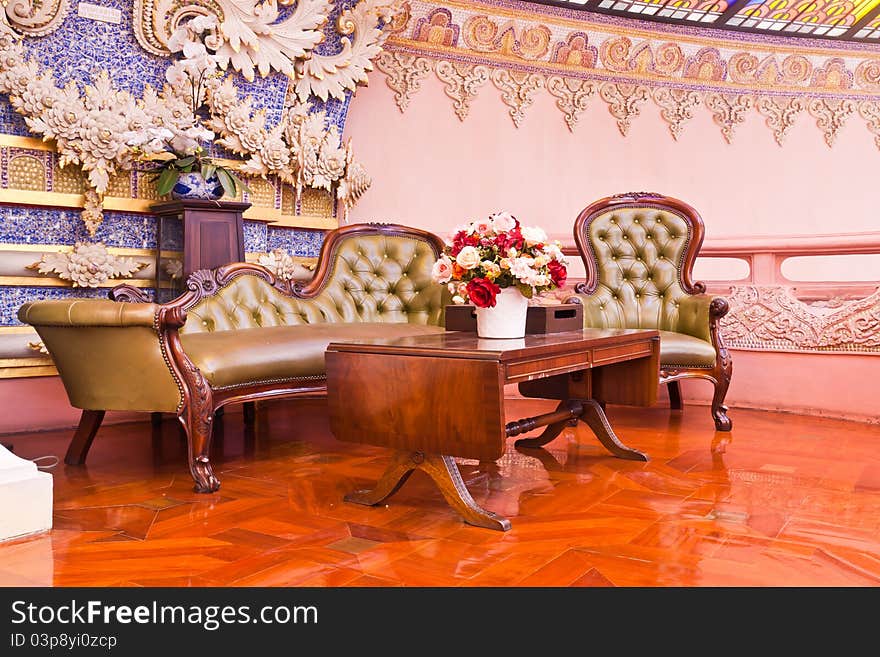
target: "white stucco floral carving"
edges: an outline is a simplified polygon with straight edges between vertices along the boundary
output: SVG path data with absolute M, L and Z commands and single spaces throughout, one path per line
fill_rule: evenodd
M 367 83 L 367 73 L 373 69 L 372 60 L 380 53 L 388 33 L 384 28 L 400 10 L 400 0 L 362 0 L 357 5 L 342 12 L 337 22 L 337 29 L 342 35 L 342 51 L 333 55 L 322 55 L 313 52 L 309 58 L 298 60 L 296 68 L 298 79 L 295 88 L 300 101 L 305 101 L 311 94 L 325 101 L 330 96 L 340 99 L 344 98 L 346 90 L 352 91 L 359 85 Z
M 311 273 L 308 268 L 301 264 L 297 263 L 291 255 L 284 248 L 276 248 L 268 253 L 260 256 L 257 262 L 268 269 L 278 278 L 284 281 L 303 280 L 311 277 Z
M 281 122 L 268 130 L 265 125 L 265 114 L 254 110 L 251 97 L 241 99 L 230 77 L 209 94 L 208 103 L 212 117 L 208 125 L 220 136 L 218 143 L 233 152 L 248 157 L 240 169 L 243 173 L 255 176 L 276 175 L 295 187 L 298 203 L 304 188 L 308 187 L 333 191 L 333 186 L 343 180 L 349 180 L 344 193 L 346 201 L 353 199 L 352 190 L 357 187 L 363 192 L 369 185 L 362 167 L 352 160 L 350 144 L 342 145 L 338 128 L 329 122 L 324 111 L 310 112 L 308 105 L 297 103 L 287 109 Z M 357 181 L 347 175 L 348 171 L 357 172 Z
M 182 12 L 179 0 L 135 0 L 135 34 L 140 44 L 153 54 L 166 55 L 175 49 L 168 44 L 173 34 L 182 24 L 196 15 L 216 17 L 218 27 L 213 33 L 210 46 L 216 53 L 221 67 L 231 66 L 252 81 L 257 71 L 264 77 L 274 70 L 293 77 L 295 60 L 306 55 L 324 39 L 321 29 L 333 7 L 331 0 L 298 0 L 293 11 L 282 15 L 280 6 L 292 5 L 292 0 L 191 0 Z
M 29 269 L 34 269 L 41 274 L 54 275 L 61 279 L 71 281 L 74 287 L 97 287 L 111 278 L 128 277 L 145 267 L 148 263 L 136 261 L 132 258 L 120 257 L 110 254 L 103 243 L 89 243 L 77 242 L 71 252 L 56 252 L 43 254 L 40 260 L 28 266 Z

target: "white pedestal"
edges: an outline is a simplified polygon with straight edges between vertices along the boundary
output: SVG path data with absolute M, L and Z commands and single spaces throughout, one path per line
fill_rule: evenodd
M 21 459 L 0 445 L 0 541 L 6 540 L 49 530 L 52 526 L 53 490 L 53 478 L 51 474 L 38 470 L 36 464 L 28 460 Z

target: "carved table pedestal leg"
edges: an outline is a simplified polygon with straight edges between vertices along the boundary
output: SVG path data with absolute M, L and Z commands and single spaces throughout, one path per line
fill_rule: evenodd
M 373 489 L 356 491 L 345 496 L 346 501 L 367 505 L 378 504 L 398 490 L 414 470 L 419 469 L 427 473 L 438 487 L 449 505 L 458 512 L 468 524 L 491 529 L 506 531 L 510 529 L 510 521 L 480 507 L 472 498 L 462 478 L 453 456 L 401 451 L 397 450 L 394 454 L 388 467 Z
M 540 426 L 547 426 L 539 437 L 516 440 L 515 447 L 520 448 L 539 448 L 556 438 L 572 418 L 578 419 L 588 425 L 605 448 L 617 457 L 630 460 L 648 461 L 648 456 L 642 452 L 628 447 L 621 442 L 614 432 L 600 403 L 593 399 L 563 400 L 554 412 L 506 424 L 506 434 L 510 437 L 529 431 Z

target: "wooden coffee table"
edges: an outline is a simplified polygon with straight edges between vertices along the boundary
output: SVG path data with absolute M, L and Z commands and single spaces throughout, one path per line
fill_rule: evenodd
M 603 409 L 605 402 L 644 406 L 656 403 L 659 372 L 659 333 L 655 330 L 585 329 L 571 332 L 530 335 L 518 340 L 479 339 L 474 333 L 452 332 L 408 338 L 329 344 L 326 353 L 327 385 L 331 428 L 337 439 L 395 449 L 389 466 L 373 489 L 353 492 L 345 500 L 375 506 L 398 490 L 415 469 L 423 470 L 434 480 L 447 501 L 469 524 L 506 531 L 511 522 L 476 505 L 464 483 L 454 457 L 495 462 L 506 450 L 506 439 L 545 426 L 539 437 L 517 441 L 517 447 L 538 447 L 552 440 L 575 418 L 586 423 L 609 452 L 620 458 L 646 461 L 648 456 L 623 444 L 615 435 Z M 504 386 L 517 383 L 523 396 L 561 400 L 555 412 L 506 423 Z

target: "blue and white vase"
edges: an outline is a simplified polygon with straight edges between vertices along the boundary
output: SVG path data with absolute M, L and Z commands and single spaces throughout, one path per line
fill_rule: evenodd
M 216 175 L 206 180 L 200 172 L 192 172 L 188 173 L 181 173 L 175 185 L 170 192 L 172 198 L 180 200 L 185 199 L 218 200 L 224 195 L 224 190 L 217 176 Z

